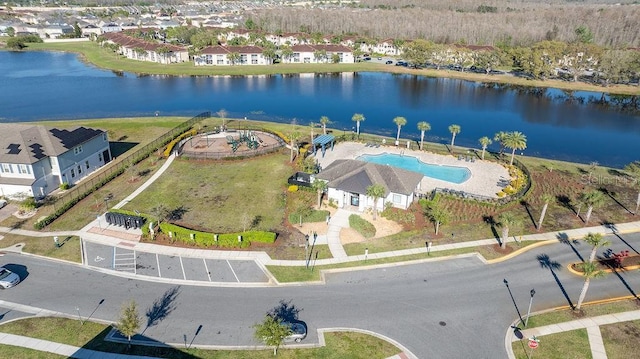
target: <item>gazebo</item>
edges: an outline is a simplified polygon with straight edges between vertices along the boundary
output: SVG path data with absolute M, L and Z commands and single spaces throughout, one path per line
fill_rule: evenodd
M 326 134 L 323 134 L 313 139 L 312 143 L 313 147 L 313 153 L 317 155 L 317 147 L 320 146 L 323 158 L 328 145 L 330 144 L 331 150 L 333 150 L 335 140 L 335 136 Z

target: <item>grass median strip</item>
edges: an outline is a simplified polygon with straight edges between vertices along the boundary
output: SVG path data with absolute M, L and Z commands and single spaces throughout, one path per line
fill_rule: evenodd
M 0 242 L 0 248 L 6 248 L 13 247 L 20 243 L 24 243 L 20 250 L 28 253 L 43 256 L 70 261 L 79 263 L 81 262 L 80 243 L 79 237 L 75 236 L 65 236 L 59 237 L 60 246 L 56 247 L 52 236 L 40 237 L 33 237 L 11 234 L 4 234 L 4 238 Z
M 0 332 L 26 336 L 80 347 L 87 349 L 113 353 L 183 359 L 191 358 L 212 359 L 228 359 L 251 358 L 260 359 L 273 358 L 273 349 L 255 350 L 204 350 L 195 348 L 153 347 L 134 345 L 128 350 L 127 344 L 116 343 L 104 341 L 105 336 L 110 332 L 110 326 L 86 321 L 81 325 L 80 321 L 64 318 L 45 317 L 47 318 L 28 318 L 1 325 Z M 307 349 L 299 349 L 281 348 L 278 352 L 278 357 L 286 359 L 303 359 L 310 358 L 329 359 L 358 358 L 367 359 L 386 358 L 401 352 L 398 348 L 387 342 L 366 334 L 346 332 L 325 333 L 326 343 L 325 347 Z M 8 347 L 15 358 L 58 358 L 59 356 L 47 356 L 41 355 L 29 356 L 34 350 L 16 347 Z

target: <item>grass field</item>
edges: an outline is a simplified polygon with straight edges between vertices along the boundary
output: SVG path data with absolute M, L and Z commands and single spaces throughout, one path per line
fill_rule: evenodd
M 117 71 L 147 74 L 185 75 L 202 76 L 231 75 L 257 75 L 309 73 L 348 72 L 360 72 L 365 71 L 414 74 L 433 77 L 452 78 L 474 81 L 510 84 L 533 87 L 549 87 L 569 90 L 582 91 L 606 92 L 614 94 L 621 94 L 638 95 L 638 87 L 617 85 L 604 88 L 586 83 L 555 80 L 529 80 L 524 78 L 507 75 L 491 75 L 445 70 L 423 69 L 413 69 L 400 66 L 391 66 L 377 63 L 363 62 L 352 64 L 280 64 L 260 66 L 196 66 L 191 62 L 166 65 L 140 61 L 130 60 L 116 54 L 108 49 L 99 47 L 95 42 L 69 42 L 67 43 L 37 43 L 29 44 L 28 50 L 46 50 L 76 52 L 81 54 L 85 60 L 99 67 Z
M 284 218 L 284 193 L 287 179 L 292 173 L 287 154 L 278 153 L 259 157 L 234 161 L 216 162 L 183 160 L 177 159 L 167 171 L 145 191 L 123 207 L 129 210 L 137 210 L 144 213 L 152 213 L 151 209 L 163 204 L 173 211 L 181 212 L 181 218 L 176 220 L 192 228 L 201 228 L 213 232 L 226 233 L 245 229 L 246 224 L 244 219 L 249 218 L 250 229 L 274 231 L 279 227 Z
M 209 359 L 231 359 L 250 358 L 260 359 L 273 358 L 273 349 L 268 349 L 247 351 L 243 350 L 205 350 L 193 348 L 163 348 L 140 346 L 135 345 L 128 349 L 126 344 L 107 342 L 102 339 L 109 333 L 110 327 L 100 323 L 86 322 L 82 325 L 76 320 L 61 318 L 44 317 L 23 319 L 6 324 L 0 325 L 0 332 L 26 336 L 80 347 L 99 351 L 132 355 L 140 355 L 182 359 L 194 358 Z M 279 349 L 277 357 L 287 359 L 342 359 L 347 358 L 360 359 L 383 359 L 399 353 L 398 348 L 377 338 L 359 333 L 337 332 L 325 334 L 326 347 L 307 349 Z M 29 358 L 58 358 L 58 356 L 39 356 L 31 350 L 14 347 L 7 347 L 12 356 L 6 356 L 4 350 L 1 357 Z
M 59 248 L 54 245 L 53 237 L 49 236 L 45 237 L 30 237 L 13 234 L 3 234 L 4 238 L 0 242 L 0 249 L 5 248 L 12 247 L 17 244 L 23 243 L 22 251 L 32 254 L 81 263 L 80 242 L 79 237 L 75 236 L 63 237 L 59 237 L 59 242 L 62 244 Z

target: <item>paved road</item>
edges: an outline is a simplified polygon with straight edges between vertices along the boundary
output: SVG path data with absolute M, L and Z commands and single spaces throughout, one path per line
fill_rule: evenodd
M 345 272 L 327 275 L 327 285 L 293 286 L 266 288 L 229 288 L 169 285 L 118 277 L 75 266 L 8 254 L 1 262 L 23 265 L 23 276 L 28 275 L 19 286 L 2 292 L 2 300 L 74 314 L 78 307 L 83 318 L 93 312 L 93 318 L 116 321 L 122 302 L 132 298 L 137 300 L 143 313 L 157 304 L 155 323 L 143 333 L 151 338 L 170 343 L 183 343 L 185 334 L 190 339 L 202 324 L 201 330 L 192 343 L 226 346 L 254 345 L 252 325 L 260 320 L 266 312 L 282 303 L 299 311 L 298 318 L 308 324 L 310 335 L 303 343 L 309 344 L 317 341 L 316 329 L 330 327 L 351 327 L 375 331 L 400 342 L 420 358 L 506 358 L 504 347 L 505 328 L 518 316 L 509 292 L 503 282 L 505 278 L 522 315 L 526 314 L 530 289 L 535 288 L 534 311 L 567 304 L 559 283 L 572 301 L 576 302 L 583 280 L 566 271 L 566 264 L 587 256 L 591 249 L 583 244 L 575 244 L 575 252 L 568 244 L 556 244 L 539 248 L 512 259 L 495 265 L 485 265 L 477 258 L 471 257 L 362 271 Z M 640 277 L 636 271 L 593 281 L 586 299 L 592 300 L 640 292 Z M 640 234 L 622 236 L 626 243 L 614 236 L 610 237 L 615 251 L 640 249 Z M 555 271 L 556 280 L 550 270 L 542 267 L 537 259 L 541 255 L 547 255 L 551 261 L 561 264 Z

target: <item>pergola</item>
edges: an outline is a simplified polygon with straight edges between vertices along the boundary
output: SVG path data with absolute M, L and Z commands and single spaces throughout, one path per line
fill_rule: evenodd
M 312 143 L 313 147 L 313 153 L 317 155 L 317 147 L 320 146 L 323 158 L 328 145 L 330 144 L 331 148 L 332 151 L 333 149 L 335 140 L 335 136 L 326 134 L 323 134 L 313 139 Z

